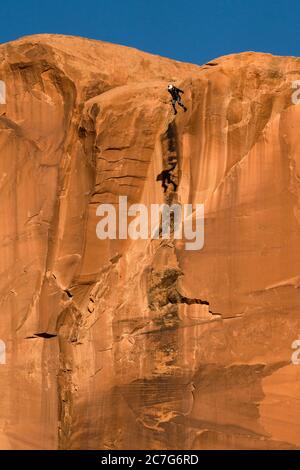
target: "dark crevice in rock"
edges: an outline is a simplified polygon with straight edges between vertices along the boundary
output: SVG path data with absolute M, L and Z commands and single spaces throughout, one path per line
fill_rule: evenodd
M 131 147 L 127 145 L 128 146 L 112 147 L 108 147 L 103 150 L 107 151 L 120 151 L 125 150 Z
M 87 134 L 87 132 L 85 128 L 81 126 L 78 129 L 78 134 L 79 138 L 85 138 Z
M 53 334 L 45 332 L 40 332 L 42 333 L 35 333 L 34 335 L 35 337 L 39 337 L 45 339 L 50 339 L 58 336 L 56 335 L 58 334 Z
M 205 300 L 203 300 L 196 298 L 189 298 L 182 296 L 179 293 L 180 297 L 180 301 L 179 303 L 187 304 L 190 305 L 195 304 L 208 305 L 209 307 L 209 302 Z
M 110 262 L 113 264 L 115 264 L 121 259 L 122 255 L 123 254 L 119 254 L 119 253 L 117 254 L 110 259 Z
M 190 305 L 197 304 L 210 306 L 210 305 L 209 301 L 200 299 L 201 298 L 190 298 L 183 296 L 176 290 L 175 292 L 168 296 L 168 299 L 171 304 L 185 304 Z M 222 314 L 214 312 L 210 310 L 208 311 L 213 315 L 220 315 Z

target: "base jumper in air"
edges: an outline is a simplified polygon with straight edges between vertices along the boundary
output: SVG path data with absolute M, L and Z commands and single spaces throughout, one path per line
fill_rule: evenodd
M 187 109 L 181 100 L 181 94 L 185 93 L 184 92 L 184 91 L 176 87 L 172 84 L 169 84 L 168 87 L 168 92 L 171 94 L 172 100 L 171 100 L 175 116 L 177 114 L 176 105 L 176 103 L 183 108 L 186 113 Z
M 175 192 L 177 188 L 177 185 L 171 178 L 170 172 L 176 167 L 177 162 L 174 162 L 169 169 L 164 170 L 157 176 L 156 181 L 162 181 L 162 186 L 164 189 L 164 193 L 166 192 L 169 184 L 172 184 Z

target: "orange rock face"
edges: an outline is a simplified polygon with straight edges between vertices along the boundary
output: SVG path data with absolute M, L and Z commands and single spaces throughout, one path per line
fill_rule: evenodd
M 300 366 L 292 362 L 292 343 L 300 337 L 300 105 L 293 104 L 291 83 L 300 78 L 300 59 L 251 53 L 228 56 L 201 67 L 165 59 L 120 46 L 72 37 L 41 35 L 26 38 L 0 46 L 0 79 L 6 83 L 6 104 L 0 104 L 0 214 L 0 293 L 1 309 L 0 338 L 6 346 L 0 361 L 0 449 L 300 449 Z M 97 207 L 105 202 L 117 205 L 120 196 L 127 196 L 129 203 L 155 204 L 166 202 L 205 204 L 205 240 L 203 249 L 189 252 L 181 240 L 134 240 L 130 239 L 100 240 L 96 235 Z M 172 81 L 185 91 L 183 98 L 188 110 L 174 117 L 166 87 Z M 170 185 L 165 195 L 156 177 L 167 166 L 168 156 L 178 163 L 172 175 L 178 186 L 176 193 Z

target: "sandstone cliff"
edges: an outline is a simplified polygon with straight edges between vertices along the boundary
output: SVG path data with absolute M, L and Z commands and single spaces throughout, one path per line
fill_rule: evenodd
M 120 46 L 74 37 L 39 35 L 0 45 L 0 79 L 6 81 L 6 104 L 0 105 L 0 264 L 1 339 L 6 343 L 6 365 L 0 365 L 0 449 L 140 449 L 259 449 L 300 448 L 300 366 L 291 365 L 292 342 L 300 337 L 300 179 L 300 107 L 291 103 L 291 82 L 300 78 L 300 59 L 248 53 L 223 57 L 201 67 L 169 60 Z M 187 251 L 179 240 L 99 240 L 96 236 L 96 209 L 100 203 L 117 203 L 119 195 L 128 195 L 128 202 L 161 203 L 168 200 L 205 205 L 205 245 L 201 251 Z M 164 168 L 168 154 L 178 163 L 175 174 L 179 190 L 164 194 L 155 176 Z M 171 81 L 183 88 L 188 111 L 173 117 L 165 86 Z

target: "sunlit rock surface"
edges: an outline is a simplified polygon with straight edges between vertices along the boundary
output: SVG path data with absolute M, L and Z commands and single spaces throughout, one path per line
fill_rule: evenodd
M 6 344 L 6 364 L 0 364 L 0 449 L 281 449 L 300 448 L 300 366 L 292 365 L 292 342 L 300 338 L 300 107 L 292 103 L 292 82 L 300 78 L 300 59 L 251 53 L 226 56 L 202 66 L 181 63 L 120 46 L 74 37 L 39 35 L 0 45 L 0 79 L 6 82 L 6 104 L 0 104 L 0 296 L 1 308 L 0 337 Z M 128 203 L 205 203 L 205 242 L 202 250 L 188 252 L 182 240 L 98 240 L 96 208 L 103 202 L 117 205 L 121 195 L 128 196 Z M 189 110 L 174 117 L 166 87 L 172 81 L 185 91 L 183 99 Z M 168 156 L 178 163 L 172 175 L 178 184 L 176 194 L 169 188 L 165 195 L 156 177 L 167 166 Z

